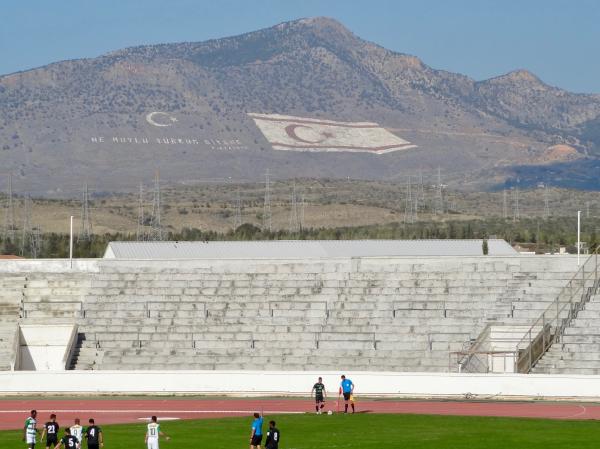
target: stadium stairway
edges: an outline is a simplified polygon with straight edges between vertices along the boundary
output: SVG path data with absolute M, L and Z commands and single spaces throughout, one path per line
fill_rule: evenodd
M 533 369 L 533 373 L 556 374 L 591 374 L 596 375 L 600 374 L 600 323 L 598 319 L 600 315 L 600 295 L 596 293 L 578 314 L 576 318 L 572 320 L 570 326 L 566 328 L 560 342 L 553 344 Z

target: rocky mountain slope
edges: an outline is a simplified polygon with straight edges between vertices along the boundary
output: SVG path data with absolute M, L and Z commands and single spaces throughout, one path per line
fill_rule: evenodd
M 491 187 L 518 177 L 526 184 L 528 166 L 536 173 L 535 181 L 553 182 L 552 175 L 557 170 L 575 176 L 600 154 L 600 95 L 574 94 L 548 85 L 523 69 L 479 83 L 463 75 L 435 70 L 413 56 L 393 52 L 363 40 L 330 18 L 314 18 L 295 21 L 239 36 L 203 42 L 143 46 L 116 51 L 97 58 L 60 62 L 32 70 L 0 77 L 0 172 L 13 171 L 17 185 L 34 192 L 65 192 L 87 182 L 99 190 L 130 190 L 160 167 L 162 178 L 177 183 L 212 178 L 259 179 L 267 168 L 277 177 L 318 177 L 380 179 L 400 179 L 407 175 L 442 169 L 446 180 L 471 188 Z M 274 114 L 346 122 L 374 122 L 418 147 L 381 154 L 274 150 L 248 113 Z M 570 149 L 556 152 L 556 144 Z

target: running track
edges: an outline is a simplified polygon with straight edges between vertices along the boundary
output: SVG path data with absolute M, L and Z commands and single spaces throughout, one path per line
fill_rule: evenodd
M 94 417 L 98 425 L 106 424 L 138 422 L 140 418 L 146 418 L 154 414 L 164 418 L 195 419 L 238 416 L 247 416 L 256 411 L 262 411 L 266 414 L 301 413 L 314 411 L 314 402 L 309 400 L 263 399 L 169 399 L 50 400 L 0 400 L 0 430 L 13 429 L 20 429 L 30 410 L 34 408 L 38 410 L 38 421 L 45 422 L 50 412 L 56 412 L 59 422 L 71 422 L 76 417 L 80 417 L 84 426 L 89 417 Z M 483 402 L 398 401 L 358 401 L 357 411 L 376 413 L 431 414 L 440 415 L 489 416 L 542 418 L 555 419 L 600 419 L 600 405 L 593 404 L 551 403 Z M 330 401 L 327 405 L 335 411 L 336 401 Z

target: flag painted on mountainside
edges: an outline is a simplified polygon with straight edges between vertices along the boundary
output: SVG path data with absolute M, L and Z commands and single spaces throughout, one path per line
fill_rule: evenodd
M 271 114 L 250 113 L 249 115 L 275 150 L 311 152 L 354 152 L 378 154 L 382 154 L 414 148 L 417 146 L 397 136 L 376 123 L 370 122 L 345 122 Z

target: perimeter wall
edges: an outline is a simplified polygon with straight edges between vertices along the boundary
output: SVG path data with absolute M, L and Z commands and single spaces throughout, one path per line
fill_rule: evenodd
M 227 395 L 246 396 L 308 396 L 317 377 L 322 375 L 330 398 L 336 398 L 340 373 L 308 371 L 300 372 L 202 371 L 177 371 L 173 372 L 139 371 L 64 371 L 60 372 L 0 372 L 0 395 L 41 394 L 96 394 L 100 395 L 137 394 Z M 600 398 L 600 376 L 550 375 L 406 373 L 347 372 L 347 376 L 355 382 L 358 401 L 362 397 L 449 397 L 462 398 L 476 396 L 487 398 L 570 399 L 587 400 Z

